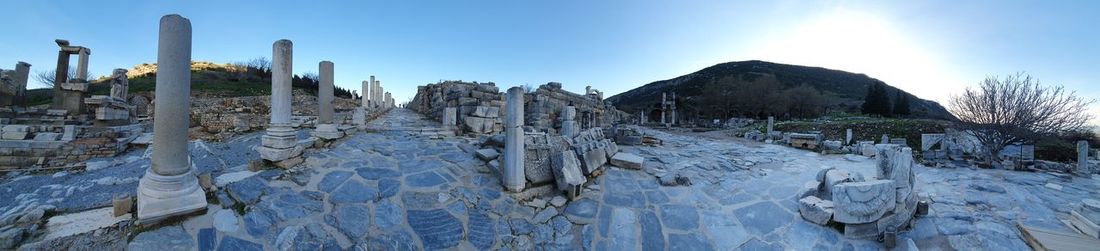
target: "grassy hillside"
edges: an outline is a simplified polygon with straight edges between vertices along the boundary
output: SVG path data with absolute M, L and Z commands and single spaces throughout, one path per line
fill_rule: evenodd
M 220 64 L 198 61 L 191 64 L 191 88 L 192 96 L 213 97 L 230 97 L 270 95 L 270 71 L 264 69 L 234 64 Z M 128 71 L 129 85 L 129 93 L 134 94 L 155 92 L 156 64 L 142 64 L 134 67 Z M 30 105 L 49 104 L 52 99 L 52 88 L 28 89 L 28 101 Z M 315 76 L 301 76 L 295 75 L 293 81 L 294 89 L 300 89 L 312 94 L 316 94 L 318 81 Z M 91 81 L 90 88 L 90 95 L 109 95 L 110 89 L 109 83 L 102 80 Z M 336 96 L 350 98 L 350 91 L 337 87 L 335 91 Z
M 677 107 L 683 117 L 705 119 L 737 117 L 764 117 L 771 115 L 783 117 L 812 118 L 828 113 L 839 112 L 858 113 L 870 85 L 883 82 L 865 75 L 816 67 L 789 65 L 760 61 L 744 61 L 718 64 L 687 75 L 667 80 L 653 82 L 626 92 L 607 98 L 620 109 L 635 114 L 640 111 L 648 112 L 658 106 L 662 92 L 677 93 Z M 892 98 L 899 94 L 908 99 L 913 118 L 945 119 L 950 120 L 955 118 L 936 102 L 924 100 L 898 89 L 887 85 L 887 96 Z

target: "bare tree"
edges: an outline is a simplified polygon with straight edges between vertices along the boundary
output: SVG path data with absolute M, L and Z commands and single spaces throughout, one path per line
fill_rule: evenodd
M 56 77 L 56 69 L 51 69 L 43 71 L 38 72 L 33 76 L 35 80 L 48 87 L 53 87 L 55 83 Z M 74 79 L 76 76 L 76 68 L 70 66 L 67 75 L 67 79 Z M 93 79 L 94 74 L 89 71 L 87 75 L 89 78 L 89 80 Z
M 1028 75 L 1018 73 L 1001 79 L 994 76 L 987 77 L 976 89 L 967 88 L 960 96 L 953 96 L 950 101 L 950 111 L 958 118 L 963 129 L 970 131 L 983 145 L 987 161 L 994 162 L 998 160 L 997 153 L 1007 145 L 1034 139 L 1038 137 L 1082 130 L 1087 128 L 1087 124 L 1093 117 L 1086 108 L 1096 100 L 1078 97 L 1074 91 L 1066 91 L 1062 86 L 1044 87 L 1035 79 Z

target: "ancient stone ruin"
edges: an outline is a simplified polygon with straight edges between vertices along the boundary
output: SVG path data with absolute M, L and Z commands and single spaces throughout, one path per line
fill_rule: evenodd
M 877 167 L 874 177 L 866 178 L 858 173 L 832 168 L 820 170 L 815 181 L 807 182 L 799 194 L 799 212 L 805 220 L 821 225 L 836 224 L 843 227 L 843 233 L 846 237 L 875 239 L 882 238 L 893 238 L 896 234 L 909 226 L 917 210 L 918 199 L 914 192 L 914 181 L 912 152 L 911 148 L 890 144 L 880 144 L 875 146 Z

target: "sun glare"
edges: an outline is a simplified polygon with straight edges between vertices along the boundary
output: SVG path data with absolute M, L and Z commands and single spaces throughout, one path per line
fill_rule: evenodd
M 923 98 L 944 101 L 949 94 L 962 87 L 952 76 L 945 76 L 941 63 L 935 58 L 935 53 L 921 46 L 919 37 L 914 37 L 912 33 L 892 25 L 888 19 L 870 13 L 847 10 L 836 10 L 822 15 L 808 18 L 801 24 L 786 32 L 774 32 L 775 36 L 759 46 L 755 56 L 764 60 L 791 64 L 819 66 L 865 74 L 879 79 Z

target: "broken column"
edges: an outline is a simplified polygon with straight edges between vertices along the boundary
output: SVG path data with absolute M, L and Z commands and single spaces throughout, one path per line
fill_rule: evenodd
M 504 160 L 502 174 L 503 183 L 506 189 L 515 192 L 523 191 L 525 184 L 525 170 L 523 164 L 525 160 L 524 137 L 524 132 L 523 128 L 524 120 L 524 92 L 523 88 L 518 86 L 508 89 L 506 99 L 505 139 Z
M 161 17 L 158 51 L 158 72 L 156 78 L 156 95 L 158 104 L 155 108 L 158 116 L 154 121 L 154 146 L 151 161 L 151 166 L 140 180 L 137 192 L 137 215 L 139 223 L 155 221 L 170 216 L 185 214 L 205 209 L 207 205 L 205 194 L 199 186 L 188 152 L 188 134 L 190 99 L 191 27 L 188 19 L 173 14 Z
M 367 112 L 366 108 L 369 107 L 369 97 L 368 99 L 369 91 L 369 85 L 367 81 L 362 81 L 361 86 L 361 94 L 362 92 L 361 101 L 361 105 L 354 110 L 352 119 L 354 124 L 361 129 L 366 126 L 366 122 Z
M 364 107 L 369 107 L 369 89 L 370 89 L 368 81 L 362 81 L 361 86 L 361 90 L 362 94 L 361 98 L 361 106 Z
M 12 73 L 10 81 L 11 86 L 7 97 L 0 101 L 0 106 L 16 105 L 21 106 L 25 105 L 26 85 L 28 80 L 30 64 L 21 61 L 16 64 L 15 69 Z M 1 84 L 0 88 L 4 88 Z
M 123 100 L 123 101 L 127 100 L 128 90 L 128 78 L 127 74 L 128 70 L 119 68 L 113 70 L 112 75 L 113 81 L 111 81 L 111 97 L 116 99 Z
M 127 70 L 123 69 L 115 69 L 112 73 L 110 84 L 111 87 L 109 96 L 99 95 L 93 95 L 83 101 L 94 114 L 96 124 L 102 126 L 107 126 L 123 124 L 132 122 L 130 114 L 134 107 L 128 103 L 127 98 L 128 81 Z
M 774 116 L 769 116 L 768 118 L 766 136 L 767 134 L 767 138 L 771 139 L 771 135 L 772 135 L 774 127 Z
M 661 116 L 661 124 L 666 124 L 666 118 L 665 111 L 667 108 L 667 93 L 662 93 L 661 104 L 661 110 L 660 108 Z
M 561 130 L 560 134 L 563 136 L 571 139 L 572 137 L 576 136 L 576 123 L 574 119 L 576 115 L 576 111 L 575 106 L 569 105 L 564 107 L 563 107 L 560 115 L 561 123 Z
M 270 119 L 270 123 L 261 139 L 263 144 L 257 149 L 263 159 L 273 162 L 279 162 L 299 156 L 304 148 L 297 145 L 296 130 L 291 123 L 291 109 L 292 95 L 291 91 L 292 57 L 292 44 L 290 40 L 283 39 L 277 41 L 273 44 L 272 81 Z M 157 107 L 161 106 L 159 101 Z
M 315 130 L 312 135 L 322 139 L 329 140 L 335 139 L 343 137 L 343 132 L 339 131 L 336 124 L 333 123 L 334 111 L 333 105 L 334 95 L 334 84 L 333 76 L 334 66 L 332 62 L 328 61 L 319 62 L 320 80 L 317 97 L 318 105 L 318 116 Z
M 853 130 L 849 128 L 850 129 L 846 129 L 846 136 L 845 140 L 844 145 L 848 145 L 852 143 L 853 137 Z
M 1077 171 L 1081 174 L 1086 174 L 1090 173 L 1088 162 L 1088 154 L 1089 148 L 1088 141 L 1081 140 L 1077 142 L 1078 160 L 1078 166 Z
M 69 115 L 78 115 L 83 113 L 84 107 L 83 94 L 88 91 L 87 74 L 87 66 L 90 49 L 80 46 L 71 46 L 68 40 L 58 39 L 54 41 L 60 46 L 54 83 L 54 98 L 50 109 L 62 109 L 67 111 Z M 71 54 L 79 54 L 77 72 L 77 76 L 73 79 L 68 79 L 69 58 Z
M 672 98 L 670 104 L 671 115 L 671 119 L 670 123 L 673 124 L 677 124 L 676 100 L 676 94 L 674 91 L 672 94 Z
M 384 99 L 384 107 L 388 109 L 388 108 L 392 108 L 392 96 L 390 92 L 385 92 Z

